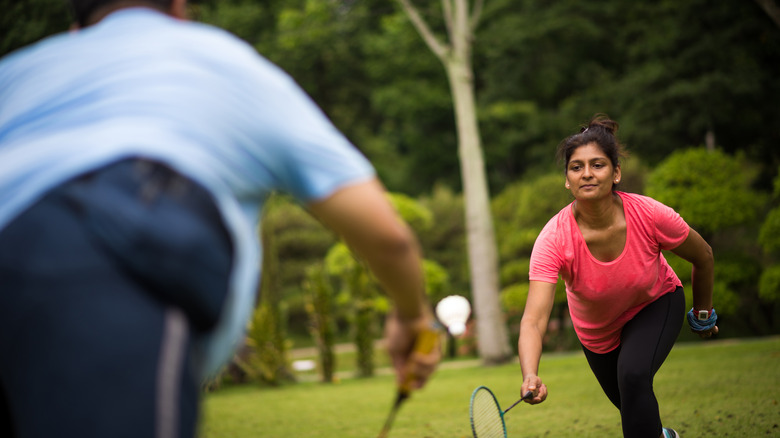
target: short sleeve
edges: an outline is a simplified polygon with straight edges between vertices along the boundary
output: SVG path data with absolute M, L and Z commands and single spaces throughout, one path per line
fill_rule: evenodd
M 673 209 L 657 201 L 654 211 L 654 219 L 656 235 L 660 248 L 664 250 L 670 250 L 675 248 L 685 241 L 688 235 L 690 229 L 688 225 L 680 215 Z
M 557 215 L 543 228 L 536 240 L 531 255 L 529 271 L 529 280 L 534 281 L 540 281 L 550 283 L 556 283 L 558 279 L 559 273 L 563 266 L 563 258 L 557 244 L 558 238 Z
M 278 156 L 273 161 L 280 163 L 274 174 L 282 181 L 285 190 L 291 193 L 299 199 L 306 201 L 321 199 L 329 195 L 341 187 L 370 179 L 375 176 L 375 170 L 366 158 L 332 123 L 314 102 L 291 79 L 284 88 L 276 91 L 280 94 L 274 115 L 272 139 L 276 140 L 274 151 Z

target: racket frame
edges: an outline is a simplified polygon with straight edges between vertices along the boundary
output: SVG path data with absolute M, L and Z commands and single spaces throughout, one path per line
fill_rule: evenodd
M 506 424 L 504 418 L 505 413 L 512 409 L 522 401 L 533 397 L 533 393 L 531 391 L 527 391 L 524 395 L 505 410 L 502 410 L 500 405 L 494 393 L 488 387 L 481 385 L 472 392 L 469 411 L 472 433 L 474 438 L 479 438 L 474 424 L 474 400 L 480 390 L 484 390 L 488 392 L 493 399 L 499 414 L 503 431 L 504 438 L 507 438 L 507 433 Z

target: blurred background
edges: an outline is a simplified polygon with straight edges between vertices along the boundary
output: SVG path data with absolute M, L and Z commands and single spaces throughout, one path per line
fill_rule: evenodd
M 704 0 L 627 2 L 620 0 L 486 0 L 472 38 L 473 90 L 499 258 L 500 303 L 508 333 L 508 347 L 516 349 L 517 328 L 528 289 L 528 261 L 535 237 L 547 221 L 572 199 L 563 186 L 563 169 L 555 160 L 555 147 L 596 113 L 605 113 L 620 123 L 619 136 L 631 155 L 623 163 L 622 190 L 649 195 L 674 208 L 712 244 L 716 258 L 715 301 L 725 336 L 746 337 L 780 333 L 780 23 L 775 1 Z M 374 163 L 401 214 L 420 236 L 426 260 L 426 278 L 432 303 L 452 293 L 472 299 L 458 142 L 452 95 L 446 71 L 396 2 L 385 0 L 201 0 L 190 5 L 192 19 L 222 27 L 253 45 L 257 51 L 287 71 L 310 95 L 340 130 Z M 337 239 L 288 198 L 276 195 L 268 205 L 260 231 L 266 253 L 262 291 L 246 348 L 222 379 L 277 384 L 310 372 L 329 382 L 340 369 L 334 357 L 349 349 L 350 372 L 369 377 L 386 360 L 373 352 L 388 304 L 361 264 Z M 68 9 L 62 0 L 0 0 L 0 56 L 70 27 Z M 561 284 L 545 349 L 564 350 L 578 347 L 569 322 Z M 448 29 L 438 0 L 418 0 L 413 3 L 434 34 L 446 41 Z M 472 325 L 463 337 L 449 341 L 448 352 L 452 360 L 479 356 Z M 685 284 L 690 283 L 690 265 L 667 253 L 667 257 Z M 292 368 L 292 363 L 310 356 L 317 366 Z

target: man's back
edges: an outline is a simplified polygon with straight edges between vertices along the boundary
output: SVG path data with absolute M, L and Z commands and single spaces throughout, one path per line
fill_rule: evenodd
M 321 199 L 345 183 L 373 178 L 373 168 L 285 73 L 258 55 L 251 47 L 222 30 L 196 23 L 178 20 L 152 9 L 134 8 L 116 11 L 97 24 L 71 34 L 60 35 L 11 55 L 0 63 L 0 229 L 50 189 L 74 177 L 123 158 L 141 157 L 162 162 L 199 183 L 212 193 L 237 246 L 235 288 L 240 290 L 215 338 L 233 340 L 212 345 L 232 345 L 240 335 L 252 306 L 258 260 L 254 225 L 266 195 L 276 189 L 306 201 Z M 222 346 L 217 354 L 223 361 L 230 350 Z

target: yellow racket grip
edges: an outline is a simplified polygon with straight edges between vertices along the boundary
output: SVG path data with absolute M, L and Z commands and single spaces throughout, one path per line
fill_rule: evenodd
M 431 327 L 420 332 L 417 336 L 413 350 L 413 353 L 430 354 L 437 345 L 439 341 L 440 330 L 436 327 Z M 402 394 L 407 397 L 412 390 L 412 384 L 416 377 L 416 375 L 412 373 L 408 373 L 403 383 L 399 388 L 399 395 Z

